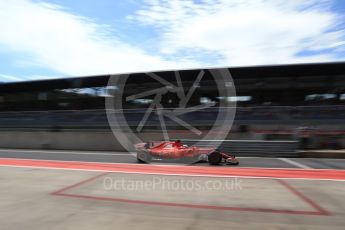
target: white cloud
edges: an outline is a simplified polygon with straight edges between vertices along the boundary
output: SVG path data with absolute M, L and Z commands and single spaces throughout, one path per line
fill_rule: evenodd
M 4 74 L 0 74 L 0 82 L 3 81 L 7 82 L 8 81 L 18 81 L 23 80 L 22 78 L 15 76 Z
M 59 6 L 43 2 L 24 0 L 0 0 L 0 44 L 10 50 L 23 54 L 22 57 L 18 57 L 18 62 L 41 67 L 59 72 L 65 75 L 87 75 L 107 73 L 117 73 L 141 71 L 162 69 L 181 68 L 195 65 L 195 63 L 189 62 L 183 62 L 179 63 L 165 60 L 161 57 L 148 54 L 142 49 L 132 46 L 112 35 L 109 27 L 104 25 L 100 25 L 87 18 L 78 16 L 65 11 Z M 29 56 L 30 58 L 24 59 Z
M 147 0 L 143 8 L 128 18 L 146 25 L 155 26 L 161 33 L 161 40 L 160 49 L 161 53 L 171 55 L 186 50 L 202 50 L 217 53 L 223 57 L 218 61 L 218 65 L 240 65 L 265 64 L 331 61 L 337 58 L 330 52 L 326 54 L 318 54 L 301 57 L 299 53 L 307 50 L 318 51 L 329 48 L 339 48 L 344 45 L 345 31 L 333 31 L 339 20 L 338 16 L 329 10 L 329 1 L 301 0 L 259 0 L 253 1 L 235 0 L 231 1 L 225 0 L 204 0 L 197 4 L 193 1 L 167 0 Z
M 62 7 L 44 2 L 25 0 L 0 0 L 0 46 L 11 52 L 18 54 L 17 64 L 54 70 L 55 77 L 59 73 L 66 76 L 75 75 L 88 75 L 108 73 L 119 73 L 166 69 L 205 67 L 214 65 L 221 66 L 329 61 L 337 60 L 331 52 L 317 55 L 317 51 L 324 49 L 345 49 L 344 31 L 331 31 L 337 23 L 338 16 L 328 10 L 329 1 L 299 0 L 256 0 L 251 1 L 237 0 L 201 0 L 202 4 L 198 4 L 190 0 L 147 0 L 140 10 L 127 18 L 148 26 L 156 27 L 159 36 L 153 39 L 157 39 L 157 54 L 153 55 L 145 51 L 145 47 L 136 47 L 123 40 L 108 25 L 100 25 L 88 18 L 79 16 L 67 11 Z M 316 51 L 316 55 L 298 58 L 297 54 L 305 50 Z M 20 76 L 29 79 L 44 77 L 44 76 Z

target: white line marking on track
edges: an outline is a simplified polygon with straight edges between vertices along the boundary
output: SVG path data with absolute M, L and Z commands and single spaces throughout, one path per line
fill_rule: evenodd
M 296 166 L 300 168 L 307 169 L 312 169 L 312 168 L 304 164 L 294 161 L 290 159 L 284 158 L 277 158 L 280 160 L 290 164 L 294 166 Z

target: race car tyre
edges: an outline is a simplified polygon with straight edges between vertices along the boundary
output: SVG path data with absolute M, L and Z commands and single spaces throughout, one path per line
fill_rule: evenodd
M 222 161 L 222 157 L 220 153 L 216 151 L 213 152 L 208 155 L 208 160 L 209 164 L 213 165 L 217 165 Z
M 208 158 L 207 154 L 202 154 L 198 156 L 197 159 L 198 161 L 196 162 L 207 162 Z
M 144 151 L 141 151 L 137 153 L 137 161 L 140 163 L 149 163 L 151 160 L 151 156 L 148 152 Z

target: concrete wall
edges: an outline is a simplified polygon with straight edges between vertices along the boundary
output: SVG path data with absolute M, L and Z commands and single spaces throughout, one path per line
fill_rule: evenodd
M 112 151 L 125 151 L 122 146 L 110 131 L 60 131 L 56 132 L 48 131 L 0 131 L 0 148 L 46 149 L 80 150 L 89 150 Z M 144 133 L 139 136 L 144 141 L 160 140 L 164 139 L 161 133 Z M 234 140 L 239 139 L 259 139 L 261 138 L 254 134 L 231 134 L 226 138 Z M 198 139 L 198 136 L 185 133 L 177 133 L 169 137 L 173 139 Z
M 37 149 L 58 149 L 81 150 L 105 150 L 112 151 L 110 150 L 122 151 L 123 149 L 116 139 L 114 137 L 111 132 L 60 132 L 38 131 L 31 132 L 29 131 L 2 131 L 0 134 L 0 148 L 14 148 Z

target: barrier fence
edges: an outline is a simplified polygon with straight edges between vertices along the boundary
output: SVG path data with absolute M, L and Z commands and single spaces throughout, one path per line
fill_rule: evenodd
M 200 141 L 196 140 L 190 140 L 184 139 L 186 140 L 181 140 L 183 144 L 191 145 L 195 145 L 199 147 L 210 147 L 219 146 L 216 148 L 227 152 L 236 154 L 236 156 L 243 156 L 248 157 L 246 156 L 273 157 L 299 157 L 300 155 L 298 148 L 298 141 L 275 141 L 253 140 L 225 140 L 223 141 L 205 140 Z

